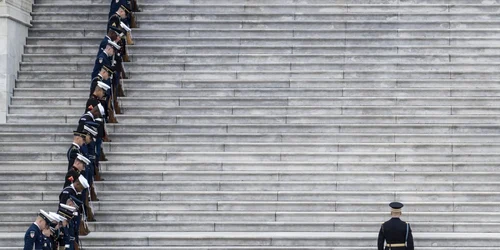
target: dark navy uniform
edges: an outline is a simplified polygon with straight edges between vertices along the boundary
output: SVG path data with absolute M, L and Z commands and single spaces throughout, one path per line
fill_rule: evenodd
M 90 112 L 86 112 L 81 116 L 79 120 L 78 125 L 77 131 L 83 131 L 85 124 L 87 124 L 89 122 L 95 122 L 95 118 L 94 117 Z
M 78 240 L 79 227 L 81 220 L 81 213 L 82 209 L 81 204 L 82 203 L 80 199 L 73 197 L 79 197 L 76 190 L 75 190 L 73 186 L 67 186 L 69 187 L 65 187 L 59 196 L 59 202 L 62 204 L 67 204 L 68 199 L 72 199 L 76 203 L 80 203 L 76 205 L 78 205 L 77 212 L 79 209 L 79 213 L 77 217 L 76 215 L 70 222 L 69 220 L 69 226 L 68 230 L 70 245 L 70 249 L 74 249 L 74 243 L 79 241 Z
M 70 147 L 67 152 L 68 166 L 68 170 L 72 168 L 75 160 L 76 159 L 78 154 L 83 154 L 83 153 L 80 146 L 74 143 Z
M 97 88 L 98 81 L 102 81 L 104 82 L 103 78 L 99 73 L 97 76 L 92 79 L 90 89 L 90 95 L 92 95 L 95 90 L 96 86 Z M 89 110 L 84 111 L 86 112 Z
M 111 56 L 110 56 L 103 51 L 102 51 L 96 58 L 93 70 L 91 77 L 91 79 L 94 79 L 99 73 L 100 72 L 103 65 L 111 65 L 111 60 L 112 60 Z
M 101 103 L 102 106 L 106 107 L 107 105 L 106 101 L 101 99 L 96 96 L 92 94 L 88 100 L 87 99 L 86 107 L 86 111 L 90 111 L 100 103 Z M 105 130 L 104 127 L 106 126 L 101 126 L 101 125 L 97 127 L 98 135 L 97 134 L 96 138 L 103 138 L 105 134 Z
M 121 24 L 122 20 L 120 16 L 116 13 L 115 13 L 111 15 L 108 21 L 107 29 L 109 30 L 112 27 L 121 29 Z M 126 33 L 126 31 L 122 29 L 122 32 Z
M 26 232 L 24 239 L 24 250 L 43 250 L 44 241 L 44 237 L 45 238 L 40 229 L 34 222 L 28 229 Z
M 123 5 L 130 9 L 130 4 L 128 0 L 111 0 L 110 9 L 108 17 L 110 17 L 115 13 L 117 12 L 121 5 Z
M 77 197 L 78 195 L 76 190 L 72 185 L 65 187 L 62 191 L 59 196 L 59 202 L 62 204 L 67 204 L 67 201 L 72 197 L 70 196 Z
M 59 246 L 63 247 L 64 245 L 65 249 L 73 250 L 74 248 L 74 241 L 75 239 L 73 229 L 74 227 L 73 223 L 74 213 L 75 209 L 71 210 L 63 206 L 66 204 L 61 204 L 60 203 L 59 208 L 57 213 L 62 216 L 66 218 L 67 222 L 68 222 L 66 226 L 61 226 L 60 230 L 61 232 L 59 239 Z
M 100 56 L 99 55 L 106 47 L 108 43 L 111 39 L 110 37 L 106 35 L 101 42 L 99 46 L 99 48 L 96 56 Z
M 403 221 L 398 217 L 394 217 L 383 224 L 381 227 L 378 238 L 378 250 L 414 250 L 414 245 L 412 233 L 409 223 Z M 400 212 L 403 204 L 398 202 L 394 202 L 390 204 L 392 210 Z M 384 242 L 387 244 L 384 247 Z
M 52 243 L 50 238 L 45 236 L 44 235 L 44 240 L 42 249 L 45 250 L 53 250 L 52 247 Z

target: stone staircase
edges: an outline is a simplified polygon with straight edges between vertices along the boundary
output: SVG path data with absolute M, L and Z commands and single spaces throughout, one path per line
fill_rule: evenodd
M 95 250 L 237 249 L 256 250 L 272 249 L 349 250 L 374 249 L 380 224 L 389 218 L 387 203 L 397 200 L 406 203 L 403 219 L 412 223 L 417 250 L 500 249 L 500 98 L 500 0 L 140 0 L 142 12 L 137 14 L 140 28 L 133 31 L 136 45 L 129 47 L 132 62 L 125 64 L 130 77 L 125 82 L 127 96 L 120 99 L 124 114 L 118 117 L 120 123 L 108 126 L 113 142 L 104 145 L 109 161 L 103 164 L 104 182 L 98 183 L 100 202 L 94 203 L 98 222 L 91 224 L 92 233 L 83 242 L 84 249 Z M 66 151 L 71 143 L 71 132 L 83 110 L 98 43 L 104 35 L 109 4 L 107 0 L 35 0 L 33 20 L 8 116 L 8 123 L 0 126 L 0 250 L 20 249 L 23 234 L 39 209 L 55 211 L 66 165 Z

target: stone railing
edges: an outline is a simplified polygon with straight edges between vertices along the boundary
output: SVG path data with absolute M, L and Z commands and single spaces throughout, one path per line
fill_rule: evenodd
M 28 13 L 32 11 L 33 0 L 0 0 L 0 5 L 3 1 L 4 2 L 9 5 L 15 7 Z
M 28 34 L 28 30 L 31 25 L 31 15 L 33 0 L 0 0 L 0 28 L 0 55 L 0 123 L 5 123 L 7 119 L 8 108 L 17 76 L 17 74 Z

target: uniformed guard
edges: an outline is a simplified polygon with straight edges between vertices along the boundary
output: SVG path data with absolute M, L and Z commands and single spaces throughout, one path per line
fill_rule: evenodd
M 392 219 L 382 224 L 379 234 L 378 239 L 378 250 L 384 250 L 384 243 L 386 241 L 385 250 L 414 250 L 414 245 L 412 233 L 411 229 L 410 224 L 401 220 L 402 210 L 403 204 L 399 202 L 393 202 L 389 205 L 391 208 L 391 213 Z
M 97 79 L 96 84 L 96 85 L 90 87 L 94 89 L 93 90 L 85 106 L 85 112 L 87 112 L 91 110 L 100 103 L 103 107 L 106 107 L 107 103 L 107 94 L 111 87 L 103 81 L 98 81 Z M 108 113 L 105 113 L 104 118 L 108 118 L 108 114 L 109 116 L 109 123 L 117 123 L 116 118 L 114 118 L 113 110 L 108 109 Z M 99 137 L 103 137 L 104 135 L 104 128 L 100 128 L 99 130 L 100 132 Z M 110 118 L 112 118 L 116 121 L 111 121 L 112 119 Z M 95 83 L 93 82 L 92 82 L 92 86 Z
M 116 65 L 115 55 L 122 47 L 110 40 L 108 40 L 108 44 L 104 50 L 104 51 L 100 53 L 96 59 L 92 75 L 91 91 L 91 95 L 95 89 L 96 85 L 95 81 L 94 81 L 103 70 L 103 69 L 110 73 L 110 71 L 115 71 L 111 69 Z M 109 110 L 115 110 L 116 106 L 118 105 L 116 99 L 115 89 L 118 89 L 118 86 L 114 86 L 108 93 L 105 107 Z M 109 85 L 117 85 L 120 83 L 119 79 L 112 79 L 116 74 L 111 73 L 107 79 L 102 81 Z M 114 118 L 114 113 L 111 114 L 111 111 L 106 112 Z M 110 98 L 115 102 L 109 102 Z M 121 113 L 118 109 L 116 113 Z
M 83 175 L 79 175 L 77 179 L 69 186 L 65 187 L 62 191 L 59 196 L 59 202 L 65 204 L 66 204 L 68 200 L 71 196 L 78 197 L 79 197 L 83 190 L 84 190 L 90 187 L 89 186 L 88 182 Z
M 95 176 L 95 180 L 98 181 L 102 180 L 99 174 L 99 161 L 105 161 L 107 160 L 102 149 L 102 145 L 103 139 L 107 137 L 105 127 L 105 119 L 99 118 L 96 113 L 100 111 L 100 117 L 105 116 L 105 112 L 104 107 L 100 102 L 97 106 L 92 106 L 92 110 L 84 114 L 80 119 L 79 123 L 79 127 L 83 127 L 86 123 L 90 122 L 94 122 L 99 124 L 98 131 L 98 136 L 96 137 L 95 148 L 96 153 Z
M 77 131 L 82 131 L 84 128 L 85 124 L 86 124 L 89 122 L 96 122 L 96 119 L 101 117 L 105 115 L 105 108 L 100 104 L 99 104 L 91 110 L 85 113 L 81 116 L 79 120 L 78 125 Z
M 74 205 L 72 200 L 68 200 L 66 204 L 59 204 L 59 208 L 57 213 L 67 219 L 63 223 L 61 229 L 61 237 L 59 238 L 59 242 L 60 250 L 74 250 L 74 243 L 75 239 L 74 234 L 75 234 L 74 229 L 74 222 L 73 218 L 79 214 L 76 211 L 76 207 L 68 204 Z
M 91 75 L 91 79 L 94 79 L 99 73 L 104 65 L 112 65 L 112 57 L 115 53 L 115 50 L 121 47 L 115 43 L 111 41 L 108 41 L 108 44 L 104 50 L 97 56 L 95 61 L 93 70 Z
M 86 167 L 85 173 L 85 177 L 89 183 L 90 189 L 90 201 L 98 201 L 96 189 L 94 185 L 94 180 L 96 159 L 95 144 L 96 137 L 98 134 L 97 130 L 99 126 L 97 123 L 89 122 L 83 127 L 88 133 L 86 144 L 88 149 L 89 155 L 88 153 L 88 158 L 90 162 Z
M 48 237 L 48 238 L 50 242 L 50 250 L 57 250 L 58 248 L 58 240 L 60 233 L 60 228 L 64 219 L 59 215 L 57 213 L 49 212 L 49 215 L 52 219 L 53 220 L 50 226 L 50 232 L 51 230 L 50 237 Z
M 52 250 L 58 250 L 59 248 L 59 243 L 60 239 L 63 235 L 62 231 L 63 223 L 65 220 L 66 222 L 66 218 L 57 213 L 50 212 L 49 215 L 54 218 L 57 222 L 57 226 L 55 227 L 51 238 Z M 64 246 L 64 245 L 65 244 L 61 245 Z
M 122 31 L 122 30 L 116 27 L 110 27 L 107 32 L 107 34 L 103 39 L 100 44 L 99 47 L 97 54 L 98 55 L 105 49 L 108 43 L 108 41 L 111 41 L 119 45 L 119 43 L 125 35 Z
M 90 164 L 90 160 L 82 154 L 78 153 L 76 158 L 72 166 L 68 171 L 65 177 L 64 184 L 63 188 L 66 187 L 70 186 L 74 181 L 76 181 L 79 176 L 80 175 L 84 173 L 88 164 Z
M 110 83 L 110 78 L 114 73 L 115 70 L 114 69 L 111 65 L 112 64 L 104 64 L 110 62 L 104 62 L 101 68 L 95 77 L 92 78 L 90 88 L 90 94 L 91 96 L 97 86 L 97 83 L 100 81 L 105 82 L 109 85 L 108 83 Z
M 82 149 L 82 148 L 85 143 L 85 139 L 86 135 L 80 131 L 79 132 L 78 130 L 73 132 L 73 142 L 67 152 L 68 166 L 68 171 L 72 167 L 75 160 L 77 156 L 77 154 L 83 154 Z
M 81 222 L 82 216 L 83 210 L 84 212 L 83 202 L 81 198 L 81 194 L 85 189 L 89 188 L 88 182 L 82 174 L 71 185 L 63 189 L 59 196 L 59 203 L 64 204 L 74 204 L 78 211 L 78 215 L 73 218 L 72 228 L 69 232 L 73 232 L 72 238 L 75 246 L 79 239 L 78 234 L 79 236 L 79 227 Z
M 79 214 L 74 217 L 73 229 L 74 235 L 73 234 L 74 239 L 74 243 L 75 249 L 80 249 L 79 245 L 80 245 L 79 237 L 80 235 L 80 225 L 84 220 L 85 222 L 85 213 L 84 204 L 82 200 L 72 195 L 71 195 L 68 200 L 72 201 L 75 206 L 79 212 L 77 213 Z
M 105 123 L 106 119 L 103 119 L 102 124 L 98 126 L 98 131 L 95 142 L 95 151 L 94 172 L 95 180 L 99 181 L 103 180 L 100 175 L 99 164 L 101 160 L 107 160 L 102 149 L 102 143 L 107 137 L 106 141 L 110 141 L 107 135 L 104 123 Z M 106 91 L 110 88 L 110 86 L 101 81 L 97 81 L 96 88 L 95 86 L 94 91 L 87 101 L 86 105 L 86 109 L 88 110 L 92 109 L 98 105 L 104 106 L 106 101 L 105 96 Z M 113 111 L 108 109 L 108 114 L 110 114 L 108 121 L 111 123 L 117 123 L 116 118 L 115 119 Z
M 126 44 L 131 45 L 135 44 L 134 43 L 132 39 L 131 32 L 129 25 L 127 25 L 127 17 L 131 12 L 130 8 L 122 4 L 119 8 L 115 13 L 111 15 L 108 21 L 108 29 L 112 28 L 110 27 L 122 28 L 122 30 L 125 34 L 126 38 Z
M 24 250 L 39 250 L 43 249 L 44 239 L 44 235 L 43 237 L 42 231 L 48 228 L 50 223 L 49 214 L 44 211 L 45 210 L 40 210 L 37 217 L 35 221 L 28 229 L 25 234 L 24 239 Z

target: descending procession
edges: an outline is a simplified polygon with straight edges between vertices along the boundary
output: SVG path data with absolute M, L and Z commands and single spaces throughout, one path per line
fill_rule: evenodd
M 102 146 L 103 141 L 110 141 L 106 129 L 106 123 L 118 123 L 115 114 L 121 113 L 118 103 L 118 96 L 124 96 L 121 80 L 125 78 L 125 73 L 123 63 L 129 61 L 126 49 L 126 44 L 133 44 L 131 37 L 131 27 L 137 27 L 132 11 L 138 11 L 136 0 L 111 0 L 109 20 L 106 28 L 107 34 L 99 46 L 95 63 L 91 76 L 89 97 L 84 108 L 84 112 L 77 122 L 76 129 L 73 133 L 73 142 L 67 152 L 68 171 L 63 182 L 63 188 L 59 196 L 59 203 L 57 213 L 47 212 L 41 209 L 32 225 L 27 230 L 24 237 L 24 250 L 77 250 L 81 248 L 80 236 L 84 236 L 90 233 L 87 223 L 95 220 L 92 201 L 99 201 L 94 181 L 103 181 L 99 170 L 101 161 L 107 161 Z
M 0 9 L 13 11 L 0 29 L 0 98 L 9 97 L 0 108 L 0 148 L 0 250 L 36 249 L 133 250 L 441 250 L 500 249 L 500 77 L 500 29 L 500 0 L 140 0 L 140 13 L 135 2 L 120 0 L 0 0 Z M 3 85 L 2 59 L 9 61 L 8 86 Z M 12 21 L 22 8 L 26 21 Z M 6 41 L 9 56 L 1 56 Z

